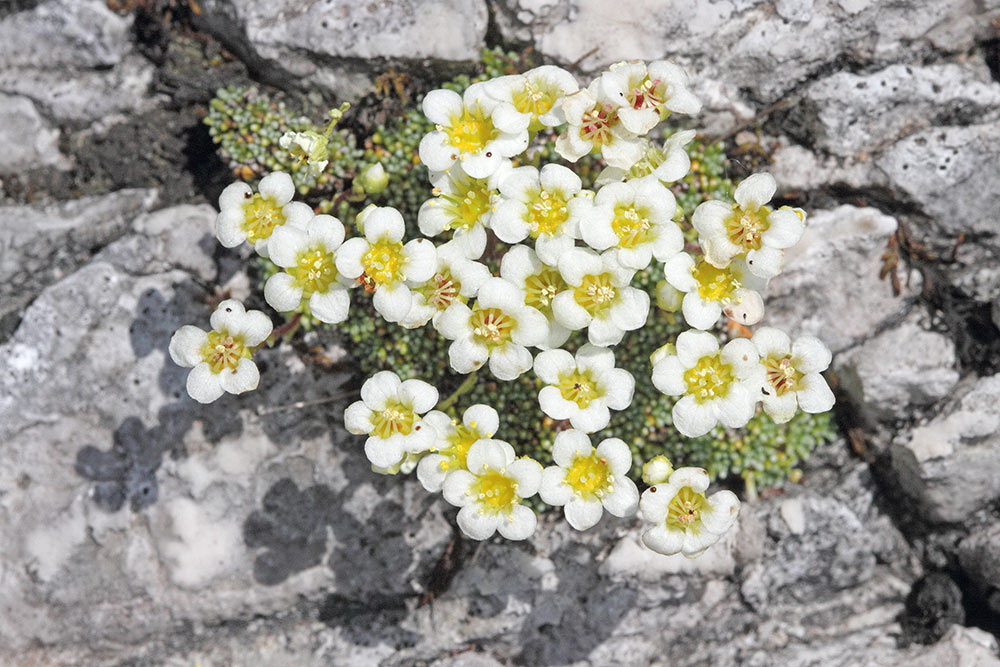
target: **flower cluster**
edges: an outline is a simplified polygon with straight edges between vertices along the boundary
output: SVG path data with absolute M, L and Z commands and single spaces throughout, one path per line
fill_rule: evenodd
M 650 133 L 671 114 L 697 114 L 701 107 L 677 64 L 620 62 L 583 87 L 565 70 L 548 65 L 470 85 L 462 92 L 434 89 L 423 98 L 422 110 L 434 127 L 421 138 L 417 158 L 427 167 L 432 196 L 420 207 L 416 223 L 423 237 L 407 239 L 403 215 L 395 208 L 371 205 L 354 218 L 352 239 L 341 221 L 294 200 L 293 180 L 281 171 L 264 176 L 256 190 L 237 182 L 222 192 L 215 234 L 226 248 L 247 242 L 278 268 L 266 281 L 263 298 L 278 312 L 334 325 L 347 319 L 354 287 L 371 293 L 373 307 L 384 320 L 412 330 L 427 326 L 449 341 L 448 367 L 468 378 L 443 402 L 433 385 L 385 369 L 369 378 L 343 416 L 348 432 L 366 436 L 364 451 L 374 470 L 387 475 L 415 470 L 421 485 L 458 507 L 458 525 L 472 539 L 526 539 L 537 522 L 530 498 L 561 508 L 573 529 L 589 530 L 607 513 L 617 517 L 643 516 L 643 543 L 659 553 L 695 556 L 710 546 L 736 521 L 740 501 L 728 490 L 706 496 L 710 479 L 705 469 L 674 467 L 662 456 L 645 466 L 643 495 L 629 474 L 634 460 L 629 444 L 618 438 L 590 439 L 609 425 L 612 411 L 628 410 L 640 381 L 674 398 L 673 424 L 682 435 L 696 438 L 720 424 L 731 429 L 747 424 L 760 404 L 774 422 L 788 421 L 797 411 L 824 412 L 834 399 L 820 373 L 830 364 L 830 352 L 814 337 L 791 338 L 772 327 L 721 344 L 714 332 L 722 315 L 747 328 L 764 317 L 763 289 L 782 270 L 783 254 L 803 233 L 806 215 L 799 209 L 770 206 L 777 187 L 770 174 L 754 174 L 735 188 L 735 203 L 704 201 L 691 216 L 699 244 L 685 244 L 685 221 L 670 185 L 686 176 L 691 164 L 684 147 L 695 133 L 681 130 L 657 144 Z M 170 343 L 175 362 L 194 367 L 188 382 L 190 395 L 203 402 L 256 387 L 258 376 L 250 356 L 272 331 L 265 315 L 227 300 L 225 313 L 212 315 L 213 333 L 184 326 Z M 502 419 L 493 407 L 480 403 L 467 407 L 460 421 L 447 413 L 486 369 L 499 382 L 535 377 L 540 410 L 562 425 L 552 447 L 550 467 L 518 454 L 513 443 L 496 438 Z M 626 334 L 665 314 L 652 310 L 649 293 L 635 284 L 637 274 L 655 266 L 664 273 L 656 294 L 659 307 L 680 312 L 691 327 L 654 354 L 651 377 L 637 377 L 616 364 L 615 350 Z M 554 163 L 526 166 L 522 157 L 541 133 L 558 134 L 554 151 L 570 164 L 594 153 L 607 165 L 591 190 L 570 166 Z M 328 133 L 291 133 L 281 144 L 321 173 L 328 164 L 324 138 Z M 362 195 L 385 189 L 385 171 L 378 165 L 358 175 Z M 588 342 L 564 349 L 575 331 Z

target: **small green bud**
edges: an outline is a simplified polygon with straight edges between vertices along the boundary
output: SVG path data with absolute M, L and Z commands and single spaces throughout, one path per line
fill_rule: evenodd
M 644 463 L 642 470 L 642 480 L 647 484 L 651 486 L 666 482 L 670 475 L 673 473 L 674 469 L 669 459 L 663 455 L 659 455 Z
M 662 309 L 668 312 L 675 312 L 681 308 L 684 294 L 664 280 L 660 280 L 656 286 L 656 304 Z
M 355 226 L 358 234 L 364 234 L 364 221 L 368 214 L 377 207 L 375 204 L 370 204 L 357 214 L 355 221 Z
M 379 194 L 386 189 L 389 180 L 384 168 L 381 163 L 377 163 L 367 166 L 361 173 L 357 181 L 367 194 L 371 195 Z
M 676 355 L 676 348 L 674 344 L 670 343 L 666 343 L 655 351 L 650 356 L 650 363 L 654 365 L 666 357 Z

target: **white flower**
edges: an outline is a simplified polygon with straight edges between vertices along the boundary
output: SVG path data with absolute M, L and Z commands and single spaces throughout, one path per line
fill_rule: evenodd
M 543 469 L 536 461 L 526 458 L 515 459 L 514 449 L 507 443 L 499 440 L 484 439 L 476 442 L 469 449 L 466 460 L 468 470 L 453 470 L 445 479 L 442 489 L 445 500 L 460 508 L 456 521 L 463 532 L 472 539 L 485 540 L 498 531 L 504 538 L 523 541 L 533 533 L 537 522 L 534 512 L 520 502 L 538 493 Z
M 752 340 L 760 356 L 760 362 L 765 372 L 765 381 L 762 387 L 762 401 L 764 410 L 776 423 L 785 423 L 793 417 L 798 407 L 808 413 L 821 413 L 830 410 L 835 402 L 834 396 L 821 373 L 829 367 L 831 356 L 829 349 L 818 339 L 812 336 L 802 336 L 792 342 L 786 333 L 772 327 L 763 327 L 754 333 Z
M 586 434 L 575 430 L 561 431 L 556 437 L 551 454 L 556 465 L 546 468 L 542 473 L 539 493 L 543 501 L 554 506 L 565 506 L 564 512 L 568 523 L 577 530 L 587 530 L 598 523 L 605 510 L 618 518 L 634 515 L 638 507 L 639 495 L 635 483 L 626 476 L 632 462 L 632 455 L 627 445 L 617 437 L 603 440 L 595 450 Z
M 498 183 L 512 170 L 509 160 L 504 160 L 496 171 L 487 178 L 472 178 L 460 170 L 455 169 L 442 173 L 431 174 L 435 197 L 424 202 L 418 213 L 418 223 L 421 233 L 427 236 L 437 236 L 446 231 L 453 231 L 452 243 L 463 249 L 469 259 L 477 259 L 483 254 L 487 239 L 486 228 L 490 227 L 495 205 L 499 197 Z
M 536 356 L 534 363 L 535 374 L 546 384 L 539 392 L 539 401 L 542 411 L 551 418 L 559 420 L 569 420 L 573 428 L 588 433 L 592 433 L 604 429 L 610 422 L 610 409 L 624 410 L 631 404 L 635 383 L 633 376 L 626 370 L 615 367 L 614 353 L 609 349 L 596 347 L 588 344 L 580 347 L 575 356 L 562 349 L 543 351 Z
M 620 343 L 625 331 L 637 329 L 644 325 L 648 316 L 650 302 L 649 295 L 643 290 L 628 286 L 636 271 L 622 267 L 616 257 L 616 251 L 608 251 L 600 255 L 588 249 L 574 247 L 560 258 L 558 269 L 569 289 L 557 294 L 553 300 L 552 308 L 557 321 L 570 330 L 588 329 L 588 340 L 593 345 L 604 347 Z
M 645 135 L 672 111 L 692 115 L 697 114 L 701 108 L 701 103 L 687 88 L 687 76 L 679 66 L 667 61 L 657 61 L 646 65 L 643 61 L 617 63 L 611 66 L 610 71 L 603 73 L 599 79 L 605 97 L 618 107 L 618 114 L 623 126 L 629 131 L 639 135 Z
M 423 137 L 418 148 L 420 160 L 432 171 L 446 171 L 457 162 L 465 173 L 474 178 L 487 178 L 501 166 L 503 159 L 518 155 L 526 149 L 529 141 L 527 127 L 529 119 L 508 103 L 501 102 L 489 96 L 484 83 L 470 85 L 461 97 L 452 90 L 441 89 L 430 91 L 423 99 L 422 108 L 426 117 L 436 124 L 436 129 Z
M 452 368 L 459 373 L 469 373 L 481 367 L 488 359 L 491 372 L 500 380 L 511 381 L 532 367 L 532 357 L 526 346 L 537 346 L 543 342 L 548 331 L 544 316 L 535 309 L 524 305 L 524 293 L 515 286 L 502 278 L 489 278 L 480 288 L 475 305 L 471 308 L 460 302 L 453 303 L 440 316 L 434 326 L 445 337 L 454 341 L 449 348 L 449 360 Z
M 608 166 L 602 171 L 594 183 L 597 188 L 610 183 L 647 178 L 653 178 L 664 184 L 672 183 L 680 180 L 686 176 L 690 169 L 690 158 L 684 147 L 695 138 L 696 132 L 692 130 L 676 131 L 668 138 L 660 149 L 644 139 L 642 144 L 643 150 L 642 157 L 628 170 Z
M 559 347 L 568 339 L 571 332 L 556 321 L 552 308 L 552 302 L 556 294 L 568 288 L 557 267 L 544 264 L 537 256 L 534 250 L 526 246 L 516 245 L 507 251 L 501 261 L 500 276 L 522 290 L 524 294 L 524 303 L 540 312 L 546 319 L 548 331 L 543 342 L 537 346 L 541 349 L 551 349 Z
M 259 372 L 252 358 L 253 350 L 265 341 L 272 332 L 272 322 L 262 311 L 246 311 L 242 303 L 231 298 L 220 303 L 210 318 L 212 331 L 206 332 L 195 326 L 185 325 L 173 334 L 169 344 L 169 353 L 174 362 L 183 367 L 192 368 L 185 384 L 189 395 L 200 403 L 210 403 L 226 393 L 238 394 L 255 389 L 259 382 Z
M 491 439 L 499 427 L 499 415 L 495 409 L 482 403 L 471 406 L 464 411 L 461 423 L 452 419 L 440 411 L 430 411 L 423 420 L 436 429 L 439 445 L 421 459 L 417 467 L 417 477 L 426 490 L 433 492 L 440 491 L 447 475 L 455 470 L 467 470 L 467 457 L 469 449 L 476 441 Z
M 492 275 L 485 265 L 466 258 L 463 250 L 450 242 L 437 247 L 436 261 L 437 265 L 435 272 L 428 280 L 420 284 L 412 284 L 413 304 L 408 314 L 399 323 L 406 328 L 417 328 L 432 320 L 436 320 L 447 307 L 457 300 L 463 303 L 476 296 L 480 287 Z
M 559 155 L 571 163 L 592 152 L 600 152 L 609 165 L 626 170 L 630 169 L 642 156 L 643 147 L 636 135 L 625 128 L 618 117 L 618 110 L 602 93 L 598 78 L 586 89 L 580 90 L 563 98 L 562 107 L 568 126 L 556 141 L 555 148 Z
M 389 322 L 398 322 L 406 317 L 412 305 L 413 298 L 406 281 L 420 283 L 432 277 L 437 266 L 435 246 L 429 241 L 422 238 L 412 240 L 404 245 L 402 241 L 405 230 L 403 218 L 396 209 L 389 207 L 374 207 L 369 209 L 364 217 L 364 238 L 352 238 L 345 241 L 336 254 L 336 268 L 345 278 L 357 280 L 374 293 L 373 304 L 377 311 Z
M 698 556 L 715 543 L 736 521 L 740 508 L 740 502 L 733 492 L 722 490 L 706 498 L 705 492 L 710 484 L 708 473 L 701 468 L 683 467 L 673 472 L 666 483 L 651 486 L 642 495 L 640 502 L 640 512 L 647 527 L 641 538 L 643 543 L 652 550 L 665 555 L 680 553 L 690 558 Z
M 776 192 L 776 182 L 769 173 L 753 174 L 739 184 L 735 192 L 736 203 L 732 205 L 712 199 L 699 205 L 692 216 L 692 222 L 699 235 L 699 240 L 708 262 L 722 269 L 735 257 L 745 254 L 750 271 L 763 278 L 771 278 L 781 272 L 783 261 L 783 251 L 798 242 L 805 228 L 805 211 L 785 206 L 773 211 L 767 204 Z
M 664 263 L 664 275 L 668 283 L 681 292 L 685 292 L 682 303 L 682 311 L 687 324 L 698 329 L 707 330 L 714 326 L 723 312 L 732 319 L 746 326 L 756 324 L 763 315 L 763 302 L 759 292 L 766 287 L 767 281 L 750 273 L 744 260 L 735 259 L 725 268 L 716 268 L 703 258 L 696 260 L 684 251 Z
M 653 366 L 652 380 L 655 387 L 668 396 L 683 396 L 675 405 L 672 412 L 674 425 L 682 435 L 693 437 L 704 435 L 720 422 L 727 427 L 739 427 L 745 425 L 753 415 L 760 392 L 762 373 L 757 351 L 750 340 L 741 338 L 729 341 L 720 351 L 718 340 L 710 333 L 690 330 L 681 333 L 676 340 L 676 353 L 659 359 Z
M 262 257 L 268 257 L 268 240 L 276 228 L 286 224 L 303 225 L 314 216 L 312 208 L 301 202 L 291 202 L 295 189 L 291 177 L 283 172 L 274 172 L 261 179 L 256 194 L 245 182 L 237 182 L 225 187 L 219 198 L 220 212 L 215 221 L 215 235 L 224 247 L 233 248 L 247 240 Z
M 590 199 L 581 195 L 582 181 L 571 169 L 555 164 L 547 164 L 540 170 L 530 166 L 513 169 L 500 183 L 501 197 L 494 212 L 491 227 L 501 241 L 512 244 L 519 243 L 529 236 L 535 241 L 535 251 L 544 263 L 556 265 L 559 256 L 574 245 L 574 239 L 578 238 L 581 218 L 592 206 Z
M 667 457 L 663 455 L 658 455 L 643 464 L 642 471 L 642 480 L 647 484 L 651 486 L 663 483 L 667 481 L 669 477 L 674 471 L 673 465 Z
M 350 300 L 347 286 L 341 283 L 335 264 L 335 253 L 343 242 L 345 234 L 343 225 L 338 219 L 328 215 L 316 215 L 302 228 L 287 225 L 276 229 L 269 242 L 270 259 L 285 270 L 271 276 L 266 282 L 264 292 L 266 301 L 278 312 L 287 312 L 297 310 L 304 300 L 308 302 L 309 312 L 321 322 L 332 324 L 344 321 L 348 315 Z
M 511 104 L 517 111 L 527 117 L 529 130 L 536 131 L 544 127 L 554 127 L 564 122 L 561 105 L 562 98 L 578 90 L 579 86 L 574 76 L 564 69 L 555 66 L 548 65 L 538 67 L 521 74 L 502 76 L 487 82 L 487 90 L 490 95 L 498 100 Z
M 328 140 L 326 136 L 311 131 L 303 132 L 288 131 L 279 138 L 279 146 L 288 152 L 293 157 L 307 163 L 315 175 L 323 172 L 328 164 Z
M 618 248 L 617 258 L 623 266 L 637 270 L 645 269 L 654 257 L 663 263 L 682 250 L 684 243 L 683 234 L 672 218 L 676 210 L 676 201 L 670 190 L 656 180 L 639 180 L 605 185 L 597 193 L 592 207 L 581 224 L 583 240 L 597 251 Z
M 424 381 L 412 379 L 401 382 L 398 375 L 390 371 L 382 371 L 375 374 L 364 383 L 361 389 L 361 400 L 353 403 L 345 410 L 344 417 L 345 428 L 353 434 L 368 435 L 365 445 L 365 454 L 374 467 L 381 469 L 390 469 L 401 464 L 406 454 L 426 451 L 434 445 L 437 432 L 433 427 L 423 422 L 420 416 L 429 411 L 438 401 L 438 390 Z

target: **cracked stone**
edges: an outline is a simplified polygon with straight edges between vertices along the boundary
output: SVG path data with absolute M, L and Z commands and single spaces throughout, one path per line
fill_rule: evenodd
M 0 156 L 0 174 L 7 174 L 44 166 L 56 165 L 63 168 L 67 167 L 67 160 L 60 152 L 58 146 L 60 132 L 41 117 L 34 105 L 28 98 L 0 93 L 0 143 L 5 147 Z

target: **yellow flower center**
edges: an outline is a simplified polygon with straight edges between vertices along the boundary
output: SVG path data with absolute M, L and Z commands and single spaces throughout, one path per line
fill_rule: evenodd
M 410 434 L 417 419 L 416 415 L 411 407 L 395 400 L 390 400 L 382 411 L 374 413 L 371 418 L 373 426 L 372 434 L 384 439 L 396 434 L 406 435 Z
M 770 356 L 763 360 L 767 380 L 774 389 L 778 396 L 797 391 L 800 381 L 805 375 L 794 367 L 790 356 L 782 357 Z
M 335 265 L 334 254 L 321 245 L 317 245 L 303 251 L 297 256 L 296 265 L 287 269 L 287 273 L 292 276 L 295 285 L 303 289 L 303 298 L 306 299 L 314 293 L 326 293 L 335 281 L 338 275 Z
M 451 118 L 450 126 L 445 129 L 450 144 L 461 152 L 468 153 L 476 153 L 482 150 L 486 144 L 499 135 L 499 131 L 494 127 L 491 117 L 478 105 L 464 108 L 462 113 Z
M 613 139 L 612 128 L 619 122 L 617 114 L 611 105 L 599 104 L 583 114 L 579 132 L 581 138 L 594 144 L 598 147 L 611 143 Z
M 574 369 L 573 371 L 559 377 L 558 387 L 563 398 L 568 401 L 574 402 L 582 409 L 586 408 L 593 400 L 600 397 L 603 393 L 589 370 Z
M 211 372 L 217 374 L 225 370 L 235 371 L 241 358 L 252 358 L 252 352 L 245 344 L 241 335 L 234 336 L 225 331 L 213 331 L 207 333 L 207 340 L 201 348 L 202 359 L 209 364 Z
M 455 432 L 445 438 L 449 446 L 438 451 L 445 459 L 439 463 L 441 470 L 467 469 L 467 455 L 470 448 L 476 441 L 484 437 L 475 427 L 471 428 L 462 423 L 454 423 L 455 427 Z
M 404 260 L 402 250 L 404 245 L 400 242 L 393 242 L 385 238 L 371 245 L 370 249 L 363 255 L 362 260 L 366 276 L 377 285 L 394 284 L 403 280 L 402 267 Z
M 649 108 L 655 108 L 663 104 L 665 97 L 665 87 L 660 80 L 652 80 L 644 77 L 640 80 L 636 80 L 630 81 L 630 91 L 627 97 L 633 109 L 639 110 Z
M 617 296 L 617 291 L 612 282 L 612 276 L 609 272 L 596 275 L 585 275 L 580 286 L 574 288 L 574 296 L 577 303 L 593 316 L 608 310 Z
M 270 237 L 274 229 L 284 224 L 286 220 L 283 210 L 283 205 L 279 204 L 275 199 L 256 193 L 243 204 L 244 218 L 241 224 L 241 228 L 247 236 L 247 240 L 251 243 Z
M 698 403 L 717 398 L 725 397 L 735 379 L 730 365 L 722 361 L 718 353 L 712 356 L 705 356 L 700 359 L 695 366 L 684 373 L 684 378 L 687 388 L 687 393 L 693 396 Z
M 651 231 L 653 225 L 649 218 L 649 212 L 637 208 L 633 205 L 617 205 L 611 227 L 619 239 L 619 245 L 623 248 L 632 248 L 636 246 L 653 240 L 653 235 Z
M 478 307 L 472 311 L 470 322 L 476 342 L 486 345 L 490 349 L 504 345 L 510 341 L 512 329 L 516 326 L 516 321 L 498 308 L 485 308 L 479 309 Z
M 701 512 L 705 509 L 706 499 L 705 494 L 696 492 L 690 487 L 682 487 L 669 504 L 666 520 L 666 527 L 684 529 L 695 529 L 701 524 Z
M 553 87 L 537 81 L 526 80 L 524 87 L 514 93 L 512 101 L 515 108 L 521 113 L 530 113 L 536 116 L 548 113 L 552 108 L 558 96 L 558 91 Z
M 459 297 L 461 283 L 452 275 L 447 268 L 437 273 L 418 290 L 424 297 L 427 303 L 438 310 L 444 310 Z
M 567 288 L 566 284 L 556 268 L 547 268 L 526 278 L 525 283 L 526 296 L 525 301 L 526 305 L 536 308 L 550 319 L 552 314 L 551 307 L 552 301 L 556 295 Z
M 692 269 L 692 273 L 698 285 L 698 292 L 703 300 L 711 302 L 725 302 L 732 299 L 736 290 L 740 288 L 741 284 L 732 273 L 729 268 L 721 269 L 714 267 L 702 258 L 698 260 Z
M 448 229 L 461 229 L 468 230 L 475 226 L 492 208 L 493 192 L 489 187 L 487 179 L 475 179 L 463 174 L 452 181 L 451 186 L 453 192 L 449 194 L 442 194 L 440 190 L 435 189 L 434 194 L 438 195 L 446 207 L 449 220 Z
M 724 223 L 727 235 L 730 241 L 744 250 L 759 250 L 762 244 L 762 235 L 770 226 L 768 219 L 771 209 L 767 206 L 763 206 L 754 210 L 745 210 L 739 206 L 735 206 L 733 212 L 726 218 Z
M 469 492 L 476 500 L 480 511 L 493 514 L 508 514 L 519 501 L 517 493 L 517 484 L 515 480 L 494 469 L 489 469 L 483 474 L 478 476 L 470 487 Z
M 530 196 L 528 206 L 528 220 L 531 237 L 535 239 L 542 235 L 555 236 L 569 216 L 566 200 L 558 193 L 541 190 Z
M 565 481 L 574 491 L 578 495 L 586 499 L 599 498 L 608 493 L 612 492 L 614 488 L 613 483 L 614 479 L 608 466 L 606 459 L 600 458 L 595 450 L 586 456 L 577 456 L 573 461 L 566 474 Z

